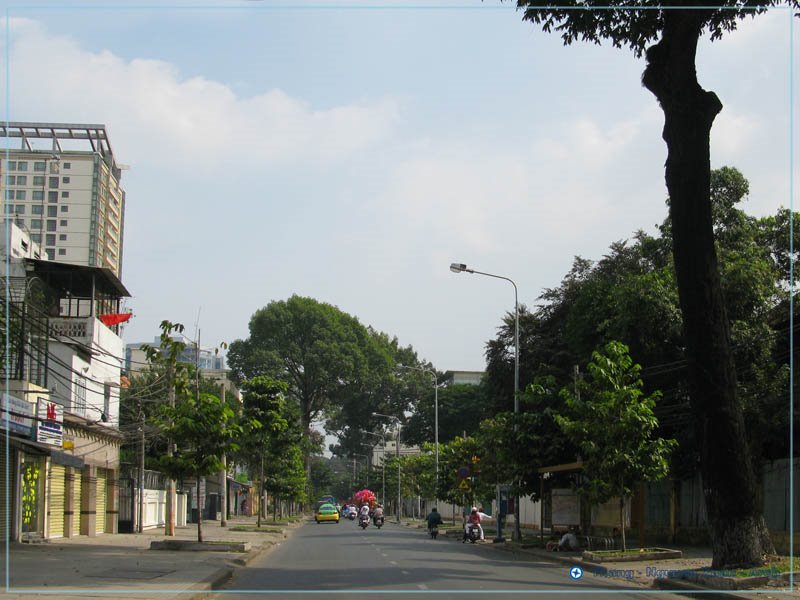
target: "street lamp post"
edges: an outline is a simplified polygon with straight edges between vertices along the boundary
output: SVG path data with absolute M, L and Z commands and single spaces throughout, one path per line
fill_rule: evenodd
M 401 500 L 401 476 L 400 451 L 401 421 L 399 417 L 377 413 L 371 413 L 375 416 L 391 419 L 396 421 L 397 425 L 396 446 L 396 454 L 398 466 L 398 477 L 397 500 L 397 523 L 400 524 Z
M 359 430 L 360 432 L 377 437 L 381 438 L 383 443 L 383 454 L 381 462 L 382 472 L 382 503 L 385 504 L 386 502 L 385 477 L 385 468 L 386 446 L 385 436 L 382 434 L 378 434 L 364 430 Z
M 519 412 L 519 320 L 518 297 L 518 291 L 516 283 L 510 278 L 494 274 L 483 272 L 468 268 L 466 264 L 460 263 L 451 263 L 450 270 L 455 273 L 466 272 L 472 274 L 477 274 L 504 280 L 510 282 L 514 288 L 515 302 L 514 309 L 515 321 L 514 344 L 515 348 L 514 371 L 514 409 L 515 417 Z M 514 535 L 516 539 L 521 539 L 521 533 L 519 519 L 519 497 L 517 496 L 514 503 L 515 528 Z M 515 420 L 515 429 L 516 431 L 517 425 Z
M 415 370 L 430 374 L 433 380 L 435 394 L 434 403 L 434 435 L 435 457 L 435 499 L 438 503 L 439 479 L 439 437 L 438 414 L 438 378 L 435 371 L 426 368 L 401 365 L 398 365 L 399 368 Z

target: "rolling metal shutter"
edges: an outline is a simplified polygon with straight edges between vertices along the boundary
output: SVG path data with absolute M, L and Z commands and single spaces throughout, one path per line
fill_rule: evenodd
M 5 542 L 8 538 L 11 523 L 6 521 L 10 521 L 11 510 L 9 510 L 14 488 L 13 470 L 8 463 L 6 452 L 6 443 L 5 439 L 0 439 L 0 542 L 5 548 Z M 8 495 L 6 488 L 8 485 Z
M 96 496 L 96 504 L 95 533 L 100 534 L 105 532 L 106 509 L 107 477 L 106 470 L 98 468 L 97 471 Z
M 56 465 L 52 464 L 48 476 L 48 523 L 47 538 L 56 538 L 63 537 L 64 533 L 65 489 L 66 468 L 62 465 Z
M 72 507 L 74 523 L 73 535 L 81 535 L 81 530 L 82 519 L 81 510 L 82 482 L 82 475 L 81 470 L 75 470 L 74 474 L 73 489 L 73 498 Z

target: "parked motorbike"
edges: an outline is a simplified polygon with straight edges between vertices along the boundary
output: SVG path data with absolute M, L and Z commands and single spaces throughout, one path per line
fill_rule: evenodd
M 436 539 L 438 535 L 439 532 L 438 525 L 434 525 L 430 527 L 429 528 L 429 534 L 432 539 Z
M 474 526 L 468 523 L 465 527 L 464 532 L 462 543 L 469 541 L 474 544 L 480 539 L 480 531 L 477 526 Z
M 374 525 L 379 529 L 383 526 L 384 522 L 384 518 L 383 516 L 373 517 Z
M 363 515 L 359 517 L 359 526 L 363 528 L 361 529 L 366 529 L 366 528 L 369 524 L 369 518 L 367 515 Z

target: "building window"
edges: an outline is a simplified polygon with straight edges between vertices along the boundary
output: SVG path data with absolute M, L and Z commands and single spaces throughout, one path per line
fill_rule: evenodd
M 48 194 L 48 202 L 51 203 L 57 203 L 58 201 L 58 192 L 53 191 L 49 191 Z
M 33 185 L 36 186 L 43 187 L 45 184 L 45 176 L 33 176 Z
M 6 185 L 15 185 L 16 183 L 16 176 L 7 175 L 6 178 Z
M 17 164 L 17 170 L 20 171 L 27 171 L 28 169 L 28 163 L 25 161 L 19 161 Z
M 53 234 L 46 234 L 45 243 L 48 246 L 54 246 L 55 244 L 55 240 L 56 236 Z
M 10 204 L 7 204 L 6 203 L 4 212 L 7 214 L 14 214 L 14 205 Z
M 70 183 L 70 177 L 63 177 L 62 179 L 62 183 L 66 184 Z
M 7 169 L 10 170 L 16 170 L 16 165 L 17 165 L 16 161 L 7 161 Z
M 38 215 L 42 215 L 44 207 L 41 205 L 33 205 L 32 208 L 32 214 Z
M 32 193 L 32 200 L 35 201 L 40 201 L 40 202 L 44 200 L 44 192 L 41 190 L 33 190 Z
M 58 255 L 61 256 L 65 256 L 66 254 L 66 249 L 62 248 L 59 248 L 58 251 Z
M 60 219 L 60 226 L 62 227 L 66 227 L 68 226 L 68 222 L 66 219 L 62 219 L 61 221 Z
M 58 188 L 59 186 L 59 178 L 57 177 L 49 177 L 49 187 L 52 188 Z
M 42 220 L 40 219 L 32 219 L 31 222 L 31 228 L 34 229 L 41 229 L 42 227 Z
M 84 415 L 86 407 L 86 395 L 87 381 L 85 377 L 78 375 L 76 378 L 74 390 L 72 412 L 78 415 Z
M 67 234 L 59 234 L 59 241 L 67 241 Z
M 47 216 L 50 217 L 57 217 L 57 211 L 58 207 L 56 206 L 48 206 L 47 209 Z
M 61 197 L 64 198 L 69 198 L 70 193 L 67 191 L 62 191 L 61 193 Z
M 61 205 L 61 213 L 68 212 L 69 208 L 69 206 L 67 205 Z
M 42 243 L 41 242 L 41 234 L 37 233 L 32 233 L 30 236 L 32 241 L 38 244 Z
M 34 171 L 37 172 L 44 172 L 46 167 L 46 165 L 45 161 L 35 161 L 34 164 Z
M 46 230 L 49 232 L 55 232 L 57 228 L 57 224 L 56 220 L 48 220 L 47 223 Z
M 15 213 L 18 214 L 25 214 L 25 205 L 16 205 L 16 208 Z
M 18 175 L 16 179 L 16 185 L 23 186 L 23 185 L 27 185 L 27 176 Z
M 15 221 L 15 223 L 18 227 L 23 228 L 25 227 L 25 220 L 21 218 L 16 218 Z
M 54 260 L 55 258 L 55 250 L 51 248 L 48 248 L 45 250 L 49 260 Z
M 64 162 L 63 165 L 64 169 L 70 169 L 71 167 L 71 163 L 69 162 Z
M 6 190 L 5 196 L 6 200 L 13 200 L 14 198 L 14 190 Z
M 26 190 L 16 190 L 15 196 L 16 200 L 25 200 L 26 198 Z

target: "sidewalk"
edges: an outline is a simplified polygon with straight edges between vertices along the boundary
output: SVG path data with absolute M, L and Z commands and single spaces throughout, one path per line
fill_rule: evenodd
M 237 526 L 256 526 L 256 517 L 239 517 L 228 521 L 225 529 L 216 520 L 202 523 L 204 541 L 250 542 L 250 549 L 247 553 L 194 551 L 150 550 L 150 542 L 171 539 L 197 541 L 197 524 L 176 528 L 175 538 L 166 538 L 163 528 L 145 531 L 141 534 L 104 534 L 94 537 L 59 539 L 40 544 L 11 544 L 7 561 L 4 548 L 0 549 L 4 574 L 8 579 L 0 584 L 0 598 L 12 600 L 20 599 L 87 598 L 123 598 L 135 600 L 190 600 L 195 596 L 200 597 L 230 577 L 235 569 L 283 540 L 295 525 L 274 526 L 270 520 L 262 521 L 261 532 L 232 531 Z M 7 580 L 9 593 L 5 593 Z
M 698 592 L 704 595 L 713 595 L 714 599 L 751 600 L 763 600 L 770 598 L 800 599 L 800 576 L 795 576 L 791 592 L 788 581 L 779 586 L 772 584 L 748 590 L 722 590 L 699 585 L 678 579 L 665 579 L 668 572 L 688 572 L 704 568 L 710 568 L 712 560 L 711 548 L 683 547 L 669 547 L 682 551 L 683 555 L 680 559 L 593 563 L 582 559 L 582 552 L 549 552 L 539 547 L 528 546 L 511 541 L 509 536 L 504 543 L 492 543 L 494 529 L 488 528 L 486 532 L 486 541 L 478 544 L 500 551 L 509 552 L 519 556 L 529 556 L 533 560 L 545 560 L 562 563 L 567 568 L 577 566 L 583 570 L 582 580 L 597 583 L 598 588 L 609 582 L 641 589 L 655 589 L 683 594 Z M 451 539 L 461 540 L 461 528 L 446 525 L 439 530 Z M 418 521 L 408 521 L 407 526 L 424 528 Z

